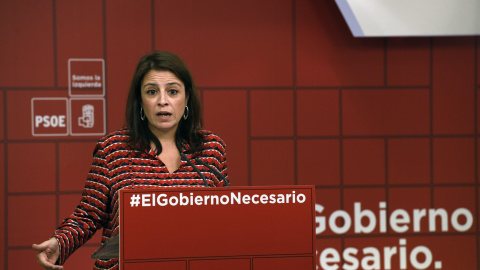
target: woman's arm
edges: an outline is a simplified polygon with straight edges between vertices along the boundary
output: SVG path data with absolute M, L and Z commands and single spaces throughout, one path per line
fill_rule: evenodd
M 99 142 L 94 150 L 94 156 L 90 171 L 87 178 L 80 202 L 72 214 L 62 222 L 53 235 L 59 243 L 59 251 L 58 264 L 63 264 L 70 255 L 77 249 L 88 241 L 98 229 L 102 228 L 108 217 L 108 206 L 110 202 L 109 195 L 110 188 L 109 183 L 110 176 L 104 150 Z

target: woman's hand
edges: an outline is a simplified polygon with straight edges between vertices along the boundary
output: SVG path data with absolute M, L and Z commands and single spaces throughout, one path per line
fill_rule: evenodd
M 46 269 L 63 269 L 63 266 L 55 265 L 55 263 L 60 255 L 60 250 L 58 242 L 55 238 L 50 238 L 50 239 L 40 244 L 32 244 L 32 248 L 37 251 L 37 261 L 40 265 Z

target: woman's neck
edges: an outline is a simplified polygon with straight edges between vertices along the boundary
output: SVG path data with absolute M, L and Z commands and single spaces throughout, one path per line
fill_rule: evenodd
M 177 131 L 160 132 L 156 132 L 152 131 L 153 135 L 155 135 L 160 142 L 163 143 L 163 142 L 168 143 L 175 142 L 176 132 Z

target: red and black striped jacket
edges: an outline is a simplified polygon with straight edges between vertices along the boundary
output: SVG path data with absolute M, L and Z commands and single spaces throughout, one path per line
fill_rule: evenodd
M 95 148 L 93 160 L 82 195 L 81 201 L 71 216 L 64 220 L 55 232 L 54 236 L 60 244 L 60 257 L 56 263 L 63 264 L 72 253 L 89 240 L 98 229 L 103 228 L 102 243 L 108 240 L 118 229 L 118 191 L 124 188 L 146 188 L 192 186 L 225 186 L 225 178 L 228 179 L 226 157 L 225 144 L 220 137 L 208 131 L 202 130 L 204 137 L 204 142 L 202 150 L 194 153 L 190 153 L 188 144 L 184 147 L 180 166 L 175 172 L 170 173 L 165 165 L 155 154 L 152 149 L 142 152 L 137 150 L 133 150 L 129 143 L 128 130 L 123 129 L 112 133 L 99 140 Z M 95 260 L 94 269 L 118 269 L 118 262 L 115 258 L 110 260 Z M 217 175 L 211 169 L 217 169 L 223 177 Z

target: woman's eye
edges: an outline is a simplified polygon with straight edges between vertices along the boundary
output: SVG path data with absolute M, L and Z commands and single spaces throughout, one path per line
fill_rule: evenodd
M 169 93 L 172 95 L 174 95 L 178 94 L 179 91 L 175 89 L 171 89 L 170 91 L 169 89 Z
M 157 92 L 154 90 L 148 90 L 145 92 L 149 95 L 153 95 Z

